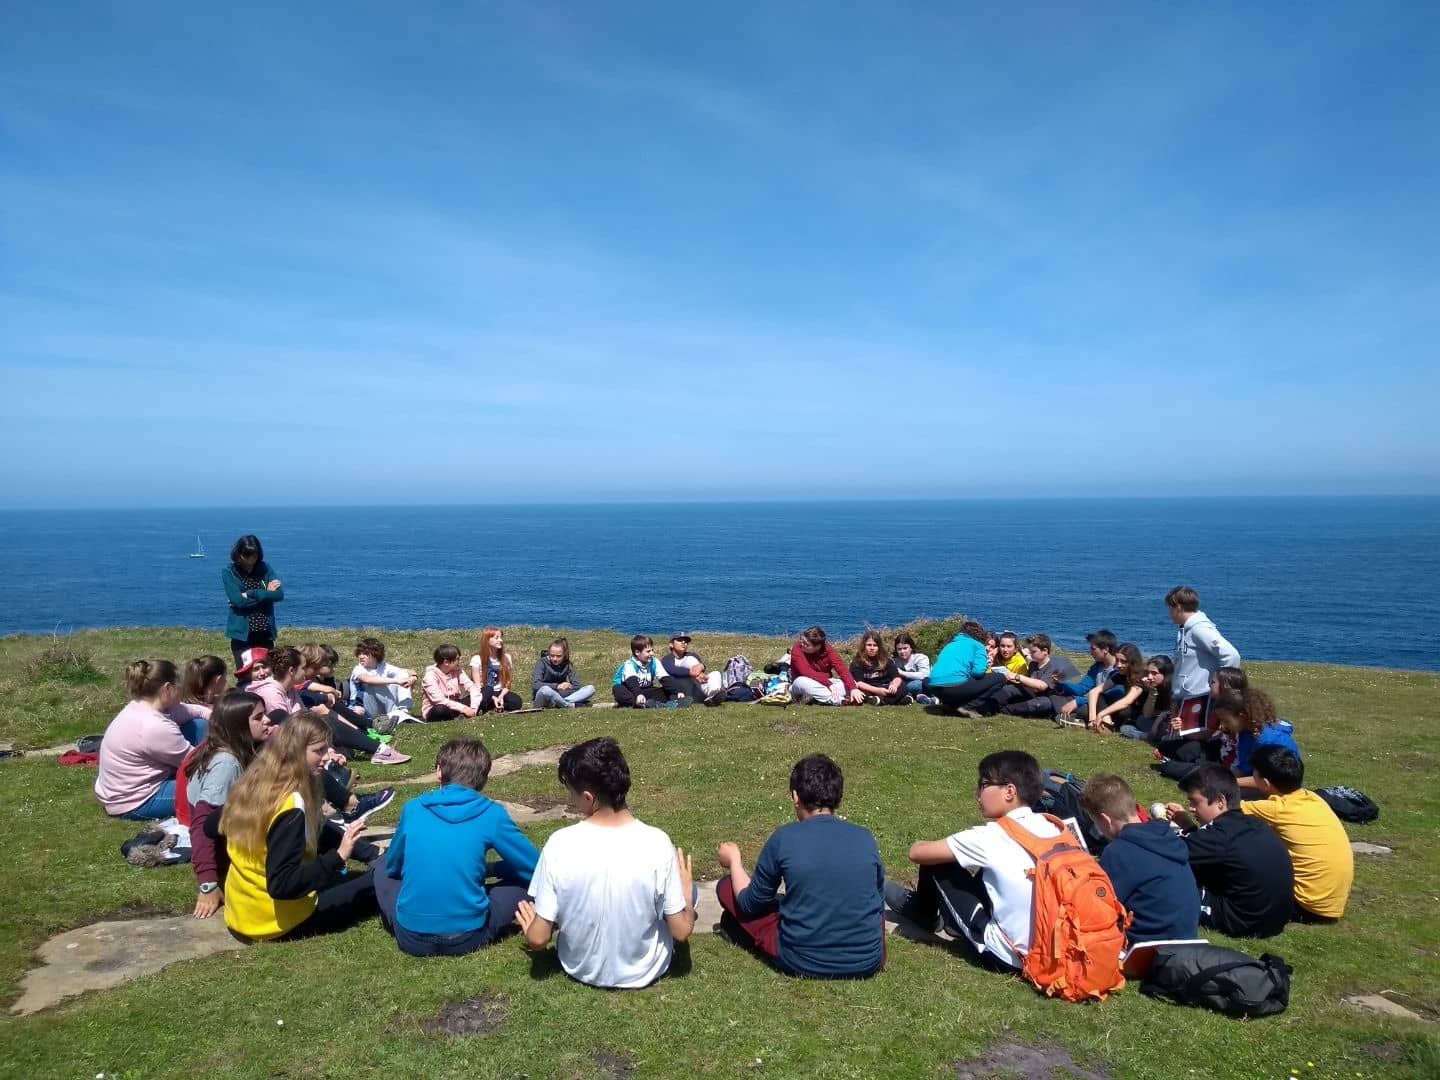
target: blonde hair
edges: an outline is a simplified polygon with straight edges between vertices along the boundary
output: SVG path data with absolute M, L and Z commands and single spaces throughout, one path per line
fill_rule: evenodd
M 163 659 L 147 660 L 142 659 L 133 661 L 127 665 L 125 674 L 128 692 L 133 700 L 151 699 L 157 697 L 164 686 L 177 683 L 178 673 L 176 666 L 173 662 Z
M 328 659 L 324 647 L 314 643 L 306 643 L 299 646 L 298 650 L 302 659 L 303 666 L 307 670 L 317 670 L 327 665 Z
M 306 751 L 312 745 L 330 742 L 330 729 L 322 718 L 309 711 L 302 711 L 287 719 L 232 788 L 224 805 L 220 826 L 228 842 L 252 851 L 265 851 L 269 827 L 284 800 L 292 793 L 299 793 L 303 799 L 306 824 L 306 854 L 313 857 L 320 827 L 323 789 L 320 779 L 307 766 Z

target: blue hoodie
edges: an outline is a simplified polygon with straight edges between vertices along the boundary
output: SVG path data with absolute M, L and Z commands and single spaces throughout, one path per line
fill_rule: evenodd
M 932 666 L 929 681 L 932 685 L 939 686 L 955 685 L 985 675 L 989 670 L 989 661 L 983 643 L 961 633 L 941 650 Z
M 396 921 L 407 930 L 419 934 L 460 934 L 486 926 L 489 902 L 483 883 L 490 872 L 528 883 L 540 854 L 531 841 L 520 831 L 503 807 L 469 787 L 449 784 L 406 803 L 387 854 L 385 870 L 390 877 L 402 880 L 396 907 Z M 487 868 L 487 852 L 493 848 L 504 862 Z
M 1200 903 L 1198 889 L 1189 866 L 1188 846 L 1166 820 L 1156 820 L 1125 825 L 1100 855 L 1100 864 L 1110 878 L 1119 900 L 1134 915 L 1129 937 L 1131 941 L 1193 939 L 1197 936 Z

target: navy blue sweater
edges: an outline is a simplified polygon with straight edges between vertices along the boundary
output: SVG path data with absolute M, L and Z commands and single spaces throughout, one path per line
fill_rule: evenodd
M 778 958 L 782 968 L 791 973 L 821 978 L 858 977 L 875 973 L 883 963 L 883 894 L 884 872 L 875 838 L 868 830 L 827 814 L 819 814 L 778 828 L 762 848 L 749 886 L 736 898 L 742 918 L 756 918 L 776 909 L 779 883 L 784 882 L 786 895 L 778 898 L 779 911 Z
M 1129 937 L 1131 941 L 1189 939 L 1197 937 L 1199 913 L 1199 893 L 1189 866 L 1188 848 L 1183 838 L 1165 821 L 1157 820 L 1126 825 L 1100 855 L 1100 863 L 1110 878 L 1120 901 L 1134 915 Z

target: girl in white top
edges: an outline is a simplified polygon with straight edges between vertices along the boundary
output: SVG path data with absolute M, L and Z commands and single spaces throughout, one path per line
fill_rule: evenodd
M 496 626 L 482 628 L 480 636 L 480 651 L 470 658 L 471 677 L 475 685 L 481 688 L 479 707 L 481 714 L 493 711 L 513 712 L 523 708 L 523 699 L 511 689 L 514 669 L 512 658 L 504 649 L 503 632 Z

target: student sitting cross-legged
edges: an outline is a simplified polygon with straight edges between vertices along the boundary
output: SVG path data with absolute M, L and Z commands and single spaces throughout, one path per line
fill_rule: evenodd
M 825 705 L 864 704 L 865 694 L 855 684 L 855 680 L 840 655 L 828 641 L 826 631 L 818 625 L 804 630 L 789 651 L 792 680 L 790 690 L 793 702 Z
M 1140 820 L 1134 793 L 1121 777 L 1100 773 L 1088 779 L 1079 799 L 1083 808 L 1110 841 L 1098 859 L 1113 884 L 1117 897 L 1134 918 L 1128 935 L 1131 942 L 1195 939 L 1200 907 L 1198 887 L 1190 871 L 1187 845 L 1165 819 Z
M 571 748 L 561 756 L 557 772 L 571 805 L 585 820 L 553 833 L 544 845 L 530 885 L 531 901 L 521 901 L 515 917 L 531 950 L 544 950 L 558 928 L 557 949 L 560 965 L 573 979 L 592 986 L 623 989 L 647 987 L 669 971 L 675 944 L 686 942 L 697 920 L 690 860 L 662 831 L 636 820 L 625 803 L 631 784 L 629 767 L 616 741 L 598 737 Z
M 989 754 L 979 762 L 976 800 L 987 823 L 954 833 L 945 839 L 912 843 L 908 858 L 919 867 L 918 885 L 913 891 L 894 881 L 885 883 L 885 902 L 897 914 L 933 931 L 943 927 L 965 940 L 987 964 L 1009 971 L 1019 971 L 1030 944 L 1034 890 L 1031 873 L 1036 863 L 1021 845 L 1009 836 L 999 821 L 1005 818 L 1039 838 L 1053 838 L 1061 834 L 1051 821 L 1030 809 L 1044 791 L 1043 773 L 1037 761 L 1026 752 L 1010 750 Z
M 475 717 L 479 711 L 480 692 L 470 675 L 462 670 L 460 649 L 453 644 L 443 643 L 433 651 L 434 664 L 428 667 L 422 677 L 422 717 L 427 723 Z
M 904 681 L 895 663 L 887 653 L 882 637 L 874 632 L 867 632 L 862 637 L 860 646 L 849 668 L 857 687 L 865 696 L 867 703 L 873 705 L 910 705 L 913 699 L 904 689 Z
M 1299 756 L 1280 745 L 1263 745 L 1254 750 L 1250 763 L 1259 789 L 1267 798 L 1242 802 L 1240 810 L 1261 820 L 1276 832 L 1289 851 L 1294 869 L 1296 916 L 1300 921 L 1328 922 L 1338 920 L 1344 914 L 1354 877 L 1354 858 L 1344 826 L 1329 805 L 1315 793 L 1303 787 L 1304 766 Z
M 1188 809 L 1177 803 L 1166 804 L 1167 817 L 1184 831 L 1191 870 L 1200 889 L 1200 925 L 1236 937 L 1269 937 L 1281 932 L 1293 913 L 1294 877 L 1290 855 L 1280 837 L 1266 825 L 1241 811 L 1241 792 L 1235 776 L 1221 764 L 1203 764 L 1179 782 L 1188 800 Z
M 866 829 L 834 816 L 843 796 L 843 775 L 839 767 L 825 755 L 812 755 L 796 763 L 790 775 L 790 794 L 798 821 L 780 827 L 770 836 L 758 856 L 753 877 L 746 871 L 739 846 L 729 841 L 720 845 L 716 855 L 729 874 L 718 882 L 717 897 L 728 917 L 731 935 L 750 943 L 785 974 L 822 978 L 864 978 L 880 970 L 885 960 L 883 912 L 884 870 L 874 836 Z
M 541 708 L 573 708 L 587 703 L 595 695 L 595 686 L 581 683 L 571 661 L 568 641 L 564 636 L 554 638 L 538 659 L 532 672 L 532 697 L 535 706 Z
M 612 681 L 612 695 L 617 706 L 624 708 L 644 708 L 668 704 L 668 694 L 662 683 L 664 669 L 655 657 L 653 640 L 647 635 L 635 635 L 630 642 L 631 656 L 617 668 Z
M 967 620 L 962 625 L 959 633 L 940 651 L 933 664 L 930 676 L 926 683 L 927 693 L 937 699 L 940 707 L 949 713 L 972 718 L 981 714 L 971 706 L 972 702 L 992 694 L 1006 683 L 1005 675 L 991 671 L 991 661 L 985 645 L 988 634 L 979 622 Z
M 481 794 L 489 775 L 492 757 L 480 739 L 454 739 L 441 746 L 436 759 L 436 778 L 441 787 L 406 803 L 382 869 L 375 874 L 375 895 L 384 920 L 402 951 L 412 956 L 459 955 L 479 949 L 514 929 L 514 915 L 525 894 L 539 854 L 533 844 L 517 827 L 504 807 Z M 501 857 L 497 863 L 486 863 L 491 849 Z M 496 885 L 485 885 L 490 876 L 498 878 Z

